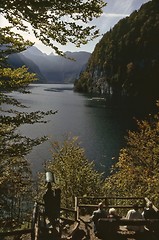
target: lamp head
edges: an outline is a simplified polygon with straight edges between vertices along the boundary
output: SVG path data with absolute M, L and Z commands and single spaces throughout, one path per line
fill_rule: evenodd
M 49 171 L 47 172 L 46 173 L 46 182 L 49 183 L 55 183 L 55 179 L 53 173 Z

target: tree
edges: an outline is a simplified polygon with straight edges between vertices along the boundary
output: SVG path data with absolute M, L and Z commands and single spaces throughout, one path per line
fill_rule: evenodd
M 82 1 L 57 1 L 53 0 L 47 1 L 34 0 L 30 1 L 13 0 L 9 1 L 3 0 L 0 5 L 0 13 L 10 22 L 10 27 L 0 28 L 0 100 L 0 110 L 2 114 L 0 117 L 0 132 L 1 136 L 0 141 L 0 170 L 1 168 L 0 185 L 1 198 L 0 200 L 1 212 L 4 213 L 3 218 L 8 217 L 14 218 L 13 214 L 18 200 L 20 208 L 20 200 L 24 197 L 24 193 L 31 192 L 31 177 L 30 168 L 25 156 L 33 147 L 39 144 L 46 139 L 46 137 L 31 139 L 21 135 L 16 132 L 17 127 L 24 123 L 33 124 L 39 122 L 45 122 L 44 116 L 56 113 L 52 111 L 44 112 L 39 111 L 30 113 L 22 112 L 15 109 L 19 107 L 26 108 L 19 102 L 7 94 L 13 91 L 20 91 L 26 94 L 27 90 L 26 87 L 31 83 L 36 80 L 36 75 L 28 72 L 26 67 L 16 69 L 12 69 L 7 63 L 7 59 L 10 54 L 20 52 L 33 44 L 28 41 L 24 41 L 23 37 L 19 34 L 15 34 L 14 30 L 15 26 L 17 30 L 25 31 L 29 31 L 30 24 L 33 32 L 38 39 L 42 41 L 46 45 L 50 46 L 59 54 L 63 53 L 54 45 L 52 41 L 65 45 L 68 41 L 77 45 L 88 43 L 87 41 L 99 35 L 94 26 L 89 26 L 86 24 L 94 18 L 92 17 L 98 17 L 102 12 L 102 8 L 105 4 L 102 0 Z M 7 111 L 3 108 L 3 104 L 8 104 L 13 106 L 13 108 Z
M 158 192 L 159 186 L 158 178 L 159 176 L 158 170 L 159 166 L 159 112 L 151 117 L 151 114 L 149 120 L 137 121 L 138 131 L 129 131 L 126 138 L 127 144 L 125 148 L 121 149 L 120 153 L 119 160 L 113 168 L 113 174 L 105 180 L 105 188 L 108 194 L 113 192 L 117 195 L 122 196 L 140 196 L 147 197 L 153 201 L 157 204 L 159 200 Z M 157 102 L 157 106 L 159 107 L 159 102 Z
M 12 222 L 13 224 L 12 220 L 15 220 L 14 225 L 17 226 L 21 222 L 25 220 L 23 219 L 27 220 L 31 205 L 33 196 L 32 191 L 33 186 L 31 170 L 29 163 L 27 162 L 25 158 L 14 156 L 16 157 L 12 157 L 8 158 L 4 157 L 1 159 L 0 166 L 0 190 L 1 198 L 0 202 L 1 206 L 0 214 L 0 218 L 3 222 L 4 226 L 6 225 L 4 223 L 9 221 L 11 223 L 10 227 L 13 227 Z
M 27 137 L 23 136 L 16 132 L 17 127 L 24 123 L 32 124 L 38 122 L 46 122 L 42 119 L 49 114 L 54 114 L 54 111 L 42 112 L 39 111 L 35 112 L 27 113 L 21 110 L 19 112 L 17 108 L 23 109 L 27 108 L 7 93 L 15 91 L 27 92 L 26 87 L 32 82 L 36 80 L 35 74 L 28 72 L 26 67 L 15 69 L 10 68 L 7 63 L 7 57 L 12 53 L 21 51 L 32 44 L 30 42 L 26 41 L 18 34 L 13 33 L 10 28 L 6 27 L 7 28 L 1 28 L 0 35 L 0 91 L 0 109 L 1 113 L 0 120 L 0 181 L 0 189 L 1 197 L 0 201 L 1 209 L 1 216 L 3 220 L 10 218 L 10 220 L 16 217 L 17 223 L 21 220 L 22 215 L 24 216 L 27 209 L 25 204 L 24 209 L 24 199 L 27 201 L 31 200 L 32 194 L 31 195 L 32 177 L 30 166 L 25 157 L 26 154 L 30 152 L 33 147 L 46 140 L 45 136 L 41 138 L 31 139 Z M 5 107 L 9 104 L 9 108 Z
M 75 196 L 98 196 L 102 194 L 102 174 L 97 172 L 93 162 L 89 162 L 86 157 L 83 148 L 81 148 L 77 137 L 67 137 L 61 144 L 58 142 L 54 142 L 52 146 L 53 146 L 52 153 L 52 160 L 45 163 L 46 172 L 47 170 L 53 172 L 58 180 L 57 186 L 61 189 L 62 199 L 62 205 L 66 207 L 74 207 L 74 200 Z M 44 179 L 40 175 L 40 179 L 42 179 L 41 186 L 44 182 Z
M 56 47 L 56 43 L 60 43 L 61 45 L 65 45 L 69 42 L 73 43 L 78 47 L 82 44 L 86 44 L 90 40 L 98 36 L 99 36 L 99 32 L 94 25 L 93 27 L 87 24 L 95 18 L 99 17 L 102 12 L 102 8 L 106 5 L 105 1 L 101 0 L 82 0 L 78 1 L 74 0 L 70 1 L 64 0 L 60 1 L 52 0 L 42 0 L 44 1 L 36 0 L 26 0 L 22 2 L 21 0 L 10 0 L 12 1 L 3 0 L 0 7 L 0 11 L 3 16 L 15 27 L 20 30 L 29 32 L 29 28 L 28 23 L 31 25 L 33 33 L 35 34 L 35 37 L 42 41 L 45 45 L 50 46 L 59 54 L 63 53 Z M 54 45 L 53 41 L 57 41 Z
M 144 107 L 151 104 L 159 98 L 158 83 L 159 62 L 157 52 L 159 52 L 159 5 L 157 1 L 148 1 L 139 10 L 134 12 L 130 16 L 120 20 L 113 28 L 113 29 L 106 33 L 96 46 L 90 58 L 85 71 L 86 73 L 91 75 L 91 81 L 87 90 L 90 93 L 98 93 L 98 89 L 96 86 L 98 81 L 101 77 L 105 78 L 105 82 L 112 88 L 111 94 L 114 100 L 118 101 L 119 97 L 123 99 L 123 95 L 127 99 L 140 101 Z M 85 91 L 90 79 L 87 79 L 82 90 L 83 74 L 81 74 L 75 86 L 80 87 L 80 91 Z M 103 93 L 107 94 L 107 87 Z

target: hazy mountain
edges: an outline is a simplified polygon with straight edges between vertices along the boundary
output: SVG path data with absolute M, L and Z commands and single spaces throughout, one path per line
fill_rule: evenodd
M 22 67 L 24 64 L 27 68 L 28 67 L 29 72 L 31 72 L 36 73 L 36 74 L 38 78 L 38 83 L 46 83 L 47 81 L 43 74 L 41 72 L 38 66 L 31 60 L 23 55 L 24 54 L 19 53 L 17 54 L 12 54 L 10 55 L 8 60 L 9 64 L 15 68 Z
M 91 54 L 87 52 L 66 52 L 67 57 L 75 59 L 76 60 L 70 60 L 66 58 L 52 54 L 48 55 L 44 53 L 43 54 L 40 50 L 33 46 L 34 47 L 31 47 L 19 54 L 22 60 L 22 58 L 24 58 L 31 61 L 32 62 L 37 66 L 44 77 L 46 79 L 47 83 L 70 83 L 74 82 L 76 78 L 78 78 L 80 73 L 85 69 L 86 65 Z

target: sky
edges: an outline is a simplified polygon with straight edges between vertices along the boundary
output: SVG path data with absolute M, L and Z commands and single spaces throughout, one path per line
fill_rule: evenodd
M 96 25 L 98 29 L 99 28 L 101 36 L 92 41 L 85 45 L 81 45 L 81 47 L 80 48 L 76 48 L 73 44 L 68 44 L 64 46 L 58 45 L 60 49 L 64 52 L 69 51 L 73 52 L 78 51 L 76 52 L 82 51 L 93 52 L 95 45 L 99 42 L 103 35 L 104 34 L 112 28 L 119 20 L 128 16 L 135 10 L 138 10 L 141 6 L 143 4 L 152 0 L 105 0 L 107 4 L 106 7 L 103 8 L 103 12 L 102 16 L 98 18 L 93 20 L 91 24 Z M 44 53 L 49 54 L 55 51 L 49 47 L 45 46 L 37 39 L 32 35 L 34 34 L 27 35 L 29 34 L 24 34 L 25 39 L 29 39 L 30 41 L 35 42 L 35 46 Z M 0 17 L 0 26 L 4 26 L 7 23 L 5 19 L 1 16 Z

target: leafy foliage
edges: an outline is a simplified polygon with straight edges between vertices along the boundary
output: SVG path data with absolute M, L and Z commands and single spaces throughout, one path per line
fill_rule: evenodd
M 53 144 L 52 156 L 52 160 L 47 162 L 45 166 L 47 171 L 53 172 L 58 180 L 56 187 L 58 187 L 61 189 L 62 199 L 62 205 L 66 207 L 74 207 L 74 200 L 75 196 L 99 196 L 102 192 L 102 174 L 97 172 L 94 167 L 94 163 L 87 160 L 85 156 L 84 149 L 80 147 L 77 137 L 67 137 L 63 143 L 55 142 Z M 43 185 L 45 179 L 43 179 L 41 184 Z
M 4 58 L 6 58 L 9 54 L 14 53 L 20 52 L 26 49 L 27 47 L 32 46 L 32 43 L 29 41 L 24 41 L 23 37 L 19 34 L 17 34 L 13 31 L 11 29 L 13 28 L 9 27 L 1 27 L 0 30 L 0 58 L 1 62 L 3 60 L 4 62 Z M 2 65 L 2 62 L 1 63 Z
M 0 11 L 3 16 L 15 27 L 20 30 L 29 32 L 28 22 L 31 26 L 35 37 L 42 41 L 45 45 L 50 46 L 59 54 L 63 54 L 53 42 L 53 40 L 62 45 L 66 45 L 69 41 L 78 47 L 82 44 L 86 44 L 90 40 L 98 36 L 100 32 L 93 26 L 89 26 L 88 23 L 93 20 L 94 17 L 99 17 L 102 12 L 102 8 L 106 5 L 105 1 L 99 0 L 91 0 L 70 1 L 64 0 L 60 1 L 52 0 L 45 0 L 41 1 L 34 0 L 30 1 L 26 0 L 22 3 L 21 0 L 12 0 L 10 1 L 4 0 L 0 7 Z
M 133 12 L 130 16 L 119 21 L 110 31 L 105 34 L 101 40 L 96 46 L 94 51 L 90 57 L 86 71 L 82 73 L 78 81 L 76 82 L 75 87 L 78 91 L 80 85 L 80 90 L 91 92 L 101 93 L 110 94 L 109 90 L 111 87 L 114 96 L 125 96 L 138 97 L 150 100 L 151 101 L 157 100 L 159 96 L 158 88 L 159 64 L 159 21 L 159 2 L 154 0 L 143 5 L 139 11 Z M 90 77 L 86 80 L 85 75 Z M 87 89 L 84 87 L 87 86 Z
M 28 113 L 16 110 L 17 107 L 26 108 L 20 102 L 8 95 L 13 91 L 27 92 L 26 87 L 31 83 L 37 79 L 35 74 L 29 73 L 24 65 L 22 68 L 12 69 L 7 63 L 7 59 L 10 54 L 20 52 L 33 45 L 30 41 L 25 41 L 21 35 L 15 33 L 13 27 L 22 31 L 29 32 L 29 24 L 31 25 L 34 35 L 46 45 L 52 47 L 59 54 L 63 53 L 51 42 L 54 41 L 63 45 L 69 42 L 73 43 L 77 46 L 87 43 L 88 40 L 92 39 L 98 35 L 98 30 L 93 26 L 86 25 L 94 17 L 98 17 L 102 12 L 102 7 L 106 5 L 102 0 L 94 1 L 57 1 L 52 0 L 46 1 L 36 1 L 38 0 L 28 1 L 15 0 L 7 1 L 4 0 L 0 7 L 0 13 L 10 22 L 10 27 L 0 28 L 0 91 L 0 103 L 2 115 L 0 117 L 0 132 L 1 136 L 0 141 L 1 158 L 0 163 L 1 174 L 0 179 L 0 187 L 1 197 L 0 202 L 2 217 L 4 218 L 9 217 L 12 221 L 14 217 L 18 217 L 17 224 L 21 214 L 21 205 L 28 192 L 32 192 L 32 184 L 30 167 L 24 156 L 34 147 L 46 139 L 46 137 L 31 139 L 21 135 L 16 132 L 17 127 L 23 124 L 27 123 L 31 124 L 39 122 L 45 122 L 44 116 L 56 113 L 52 111 Z M 12 109 L 6 110 L 7 104 L 11 105 Z M 29 199 L 25 198 L 25 203 Z M 18 214 L 15 213 L 18 208 Z M 24 210 L 27 210 L 26 205 Z M 32 196 L 30 193 L 28 196 Z
M 0 170 L 0 189 L 1 197 L 0 201 L 1 211 L 1 217 L 5 223 L 5 221 L 16 219 L 17 225 L 22 219 L 26 218 L 29 205 L 26 205 L 26 201 L 32 201 L 32 177 L 30 165 L 25 158 L 25 155 L 31 151 L 33 147 L 46 140 L 45 136 L 40 138 L 32 139 L 21 135 L 15 130 L 22 124 L 33 124 L 39 122 L 46 122 L 42 119 L 47 115 L 55 113 L 53 111 L 43 112 L 38 111 L 29 113 L 18 111 L 18 108 L 22 109 L 26 107 L 17 100 L 10 96 L 8 93 L 15 91 L 27 92 L 26 87 L 32 82 L 36 80 L 35 74 L 29 73 L 26 67 L 15 69 L 10 68 L 7 63 L 7 57 L 12 53 L 24 50 L 28 46 L 32 44 L 29 41 L 25 42 L 21 36 L 12 32 L 10 28 L 1 28 L 0 49 L 0 99 L 0 110 L 2 114 L 0 116 Z
M 32 186 L 33 188 L 32 176 L 29 163 L 24 159 L 25 158 L 15 156 L 15 157 L 6 158 L 4 155 L 2 159 L 1 157 L 0 170 L 0 187 L 1 199 L 0 203 L 1 207 L 0 214 L 0 218 L 1 222 L 3 219 L 3 225 L 1 226 L 5 226 L 5 222 L 9 222 L 11 223 L 10 227 L 13 227 L 13 219 L 14 221 L 14 226 L 16 226 L 17 227 L 19 223 L 23 220 L 28 220 L 28 214 L 30 211 L 33 194 L 32 196 Z
M 159 184 L 158 179 L 159 175 L 158 171 L 159 165 L 159 158 L 158 160 L 159 152 L 159 112 L 153 116 L 150 115 L 148 120 L 137 121 L 138 131 L 134 132 L 129 130 L 128 135 L 126 138 L 127 142 L 126 148 L 121 149 L 119 160 L 112 168 L 113 174 L 105 180 L 105 188 L 108 194 L 113 192 L 117 195 L 122 196 L 140 196 L 147 197 L 153 201 L 158 205 L 159 198 L 158 194 Z M 159 101 L 157 105 L 159 109 Z

